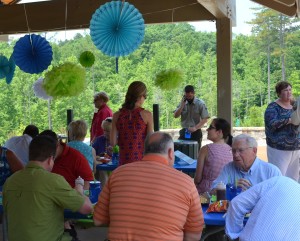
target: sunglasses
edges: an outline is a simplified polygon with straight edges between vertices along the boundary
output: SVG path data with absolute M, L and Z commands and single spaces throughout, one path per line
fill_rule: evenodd
M 211 125 L 208 126 L 210 127 L 206 128 L 209 130 L 215 129 L 217 128 Z
M 147 99 L 147 94 L 141 95 L 145 98 L 143 99 Z
M 108 118 L 104 120 L 107 122 L 112 123 L 112 119 L 109 118 L 108 120 Z

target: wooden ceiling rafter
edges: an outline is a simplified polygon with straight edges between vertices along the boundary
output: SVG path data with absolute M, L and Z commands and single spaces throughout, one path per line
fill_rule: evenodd
M 252 1 L 264 6 L 270 8 L 274 10 L 290 17 L 299 17 L 299 0 L 252 0 Z

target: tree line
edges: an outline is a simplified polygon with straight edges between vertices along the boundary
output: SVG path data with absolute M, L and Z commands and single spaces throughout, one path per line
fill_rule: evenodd
M 122 106 L 127 88 L 133 80 L 142 80 L 147 86 L 149 95 L 143 107 L 152 110 L 152 104 L 159 104 L 160 110 L 160 129 L 180 128 L 180 120 L 173 117 L 173 112 L 182 97 L 184 85 L 193 84 L 196 90 L 196 96 L 204 100 L 212 117 L 217 115 L 216 36 L 216 32 L 197 32 L 194 27 L 185 22 L 176 24 L 147 25 L 144 40 L 139 48 L 128 56 L 119 58 L 119 72 L 116 73 L 116 62 L 114 58 L 102 54 L 94 45 L 88 33 L 78 34 L 71 40 L 59 41 L 47 38 L 47 34 L 42 34 L 50 42 L 53 52 L 53 60 L 48 69 L 66 62 L 78 63 L 78 57 L 84 51 L 88 50 L 94 53 L 96 60 L 92 67 L 86 69 L 87 86 L 77 97 L 57 98 L 50 102 L 36 97 L 32 88 L 33 83 L 40 77 L 45 75 L 46 70 L 41 75 L 24 73 L 17 67 L 12 83 L 8 86 L 4 79 L 0 79 L 0 101 L 1 105 L 0 120 L 0 143 L 4 143 L 9 136 L 21 134 L 25 126 L 31 123 L 36 125 L 42 130 L 50 127 L 58 133 L 66 133 L 67 109 L 73 109 L 74 119 L 84 119 L 90 125 L 94 110 L 93 99 L 93 93 L 100 91 L 106 91 L 110 98 L 109 105 L 115 112 Z M 234 35 L 232 60 L 233 66 L 233 113 L 235 118 L 239 118 L 242 126 L 263 126 L 263 114 L 267 104 L 276 98 L 274 88 L 276 81 L 287 80 L 292 83 L 295 97 L 300 95 L 300 58 L 299 54 L 300 50 L 298 21 L 291 19 L 266 8 L 256 8 L 255 17 L 251 22 L 252 26 L 252 35 Z M 161 90 L 154 82 L 156 76 L 159 72 L 170 69 L 181 70 L 184 75 L 184 81 L 178 86 L 169 90 Z M 16 40 L 6 43 L 0 43 L 1 54 L 10 58 Z

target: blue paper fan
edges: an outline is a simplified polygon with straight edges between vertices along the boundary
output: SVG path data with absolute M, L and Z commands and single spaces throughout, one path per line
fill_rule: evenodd
M 8 73 L 10 68 L 9 67 L 9 62 L 7 58 L 7 57 L 0 55 L 0 79 L 5 78 Z
M 128 55 L 138 48 L 142 41 L 144 37 L 145 26 L 144 25 L 144 20 L 140 12 L 132 5 L 127 2 L 117 1 L 111 1 L 101 6 L 94 13 L 90 22 L 90 33 L 92 40 L 97 48 L 107 55 L 116 57 Z
M 32 74 L 36 73 L 40 73 L 47 69 L 50 64 L 52 60 L 52 48 L 47 40 L 39 35 L 32 34 L 30 35 L 26 35 L 18 40 L 15 45 L 13 54 L 14 60 L 16 64 L 19 68 L 25 72 Z
M 13 56 L 11 56 L 8 62 L 9 71 L 8 72 L 6 76 L 6 83 L 9 84 L 11 83 L 14 75 L 16 66 L 14 61 L 12 57 Z

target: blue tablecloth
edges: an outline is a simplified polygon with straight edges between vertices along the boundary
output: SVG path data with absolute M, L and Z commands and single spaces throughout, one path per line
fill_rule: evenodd
M 180 165 L 175 163 L 174 166 L 174 168 L 183 172 L 188 173 L 195 173 L 196 169 L 196 164 L 197 162 L 192 163 L 194 164 L 188 165 Z M 97 170 L 106 171 L 112 171 L 116 169 L 117 167 L 117 165 L 101 164 L 97 164 L 96 168 Z
M 206 225 L 217 226 L 225 226 L 225 219 L 224 214 L 226 213 L 215 213 L 217 212 L 206 213 L 207 208 L 208 210 L 208 205 L 202 205 L 202 209 L 204 217 L 204 221 Z M 248 217 L 245 217 L 244 219 L 244 223 L 245 225 L 248 220 Z
M 210 213 L 206 213 L 207 208 L 208 210 L 208 205 L 202 205 L 202 208 L 204 217 L 204 221 L 206 225 L 221 226 L 225 226 L 225 218 L 223 217 L 225 213 L 218 213 L 214 212 Z

